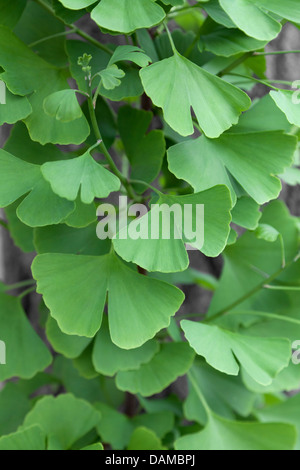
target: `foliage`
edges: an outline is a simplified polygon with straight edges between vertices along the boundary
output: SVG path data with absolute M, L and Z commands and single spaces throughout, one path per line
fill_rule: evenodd
M 283 182 L 295 185 L 300 182 L 298 143 L 300 120 L 299 93 L 276 86 L 276 77 L 266 78 L 266 46 L 279 35 L 286 20 L 300 27 L 299 0 L 204 0 L 191 3 L 187 0 L 0 0 L 0 79 L 6 83 L 6 104 L 0 104 L 0 124 L 14 125 L 0 155 L 0 207 L 5 209 L 6 221 L 1 222 L 21 250 L 37 253 L 32 266 L 32 278 L 13 286 L 0 283 L 0 340 L 6 344 L 6 364 L 0 364 L 0 381 L 6 381 L 0 395 L 0 450 L 68 450 L 72 449 L 185 450 L 207 449 L 246 450 L 300 449 L 299 395 L 292 398 L 283 393 L 300 387 L 300 368 L 292 363 L 292 345 L 300 338 L 300 222 L 279 199 Z M 118 227 L 113 240 L 97 239 L 97 205 L 104 202 L 116 203 L 118 195 L 128 196 L 131 204 L 157 204 L 145 215 L 132 221 L 132 227 L 144 235 L 160 207 L 204 205 L 204 242 L 191 244 L 203 261 L 221 255 L 225 262 L 220 279 L 189 267 L 187 236 L 164 238 L 162 231 L 156 239 L 126 239 L 127 227 Z M 208 312 L 188 311 L 184 304 L 183 286 L 193 284 L 212 293 Z M 43 330 L 44 342 L 29 322 L 22 299 L 34 291 L 41 295 L 39 331 Z M 99 41 L 77 26 L 77 21 L 88 13 L 99 29 Z M 168 387 L 182 376 L 189 390 L 182 402 Z M 271 89 L 268 95 L 252 103 L 248 94 L 259 81 Z M 10 295 L 15 288 L 23 288 L 19 298 Z

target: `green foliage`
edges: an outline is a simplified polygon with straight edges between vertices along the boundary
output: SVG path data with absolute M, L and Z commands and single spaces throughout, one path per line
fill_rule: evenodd
M 299 389 L 300 373 L 296 341 L 300 341 L 300 223 L 280 199 L 282 184 L 299 185 L 299 146 L 300 108 L 298 91 L 275 86 L 277 77 L 266 78 L 265 47 L 278 36 L 286 20 L 300 26 L 299 0 L 204 0 L 192 3 L 184 0 L 0 0 L 0 77 L 6 86 L 6 104 L 0 104 L 0 125 L 9 124 L 13 128 L 0 154 L 0 208 L 5 209 L 0 223 L 23 252 L 37 253 L 32 265 L 32 278 L 10 286 L 0 281 L 0 390 L 0 450 L 285 450 L 300 449 L 299 394 L 290 398 L 284 392 Z M 188 286 L 205 291 L 211 300 L 206 312 L 189 311 L 183 291 Z M 201 268 L 190 268 L 190 247 L 207 266 L 212 256 L 224 259 L 220 280 Z M 185 215 L 185 207 L 191 207 L 188 221 L 194 230 L 203 215 L 203 238 L 194 238 L 181 229 L 182 219 L 176 217 L 175 207 Z M 32 322 L 25 296 L 41 294 L 38 322 Z M 171 214 L 169 237 L 160 223 L 156 237 L 152 237 L 151 226 L 163 214 Z M 249 96 L 257 80 L 270 88 L 270 93 L 252 103 Z M 76 25 L 84 15 L 99 33 L 92 37 Z M 183 391 L 178 397 L 172 386 L 180 377 Z M 122 218 L 128 208 L 127 220 L 113 223 L 113 213 Z M 118 205 L 118 195 L 128 198 L 124 206 Z M 99 231 L 110 233 L 107 239 L 98 238 Z

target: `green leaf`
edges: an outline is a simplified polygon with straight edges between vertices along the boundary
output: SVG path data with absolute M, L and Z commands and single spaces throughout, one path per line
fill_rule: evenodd
M 52 93 L 56 91 L 65 90 L 69 86 L 64 74 L 61 69 L 50 64 L 41 58 L 32 51 L 8 29 L 0 26 L 0 45 L 1 51 L 0 64 L 5 71 L 1 76 L 12 93 L 20 96 L 29 95 L 28 99 L 32 107 L 32 113 L 24 120 L 29 132 L 32 140 L 40 142 L 43 145 L 47 143 L 62 144 L 62 145 L 73 144 L 80 144 L 86 139 L 90 132 L 88 124 L 84 116 L 81 118 L 69 123 L 63 123 L 48 115 L 44 112 L 43 105 L 44 99 Z M 11 60 L 15 56 L 19 57 L 19 61 Z
M 104 450 L 104 448 L 102 444 L 100 443 L 95 443 L 97 444 L 93 444 L 82 449 L 80 450 L 89 451 L 100 451 Z
M 237 334 L 220 328 L 216 326 L 207 325 L 193 322 L 184 319 L 181 324 L 187 339 L 198 355 L 205 357 L 206 361 L 213 367 L 218 370 L 229 375 L 238 375 L 240 368 L 245 369 L 250 376 L 257 382 L 263 385 L 269 385 L 277 374 L 283 369 L 288 366 L 290 358 L 290 342 L 283 338 L 269 338 L 255 337 Z
M 169 325 L 170 318 L 179 308 L 184 299 L 182 292 L 174 287 L 159 281 L 141 275 L 127 267 L 112 253 L 101 257 L 47 254 L 38 256 L 34 261 L 32 268 L 35 277 L 38 281 L 38 291 L 44 295 L 45 302 L 64 333 L 82 336 L 93 337 L 101 326 L 103 311 L 108 290 L 109 318 L 109 324 L 112 341 L 118 346 L 125 349 L 132 349 L 140 347 L 160 330 Z M 144 302 L 149 291 L 154 294 L 149 304 Z M 78 287 L 80 283 L 82 295 L 78 296 Z M 132 295 L 132 285 L 135 285 L 135 296 Z M 124 305 L 126 305 L 126 316 L 124 316 Z
M 118 372 L 116 378 L 116 383 L 118 388 L 124 391 L 128 391 L 134 394 L 138 393 L 144 396 L 150 396 L 159 393 L 172 383 L 180 376 L 184 375 L 190 368 L 194 358 L 194 353 L 187 343 L 170 343 L 162 344 L 160 350 L 147 364 L 141 365 L 139 369 L 135 370 Z
M 281 24 L 271 16 L 263 9 L 264 5 L 260 2 L 249 0 L 218 0 L 221 6 L 238 28 L 245 32 L 249 36 L 253 37 L 257 39 L 270 41 L 276 37 L 281 30 Z
M 300 106 L 299 101 L 295 102 L 294 98 L 295 92 L 288 90 L 280 90 L 276 91 L 270 91 L 270 95 L 278 107 L 286 116 L 289 122 L 295 126 L 300 127 Z
M 91 15 L 92 19 L 101 27 L 111 31 L 116 31 L 122 33 L 130 33 L 138 29 L 145 28 L 149 28 L 158 24 L 165 18 L 165 12 L 159 5 L 152 0 L 102 0 L 94 10 Z
M 265 424 L 253 422 L 249 423 L 226 420 L 215 415 L 212 415 L 206 428 L 201 432 L 184 436 L 178 439 L 175 443 L 175 450 L 273 450 L 277 449 L 284 450 L 293 450 L 295 444 L 296 432 L 293 426 L 286 424 Z
M 31 253 L 35 251 L 33 240 L 34 232 L 32 228 L 22 223 L 18 217 L 17 218 L 16 210 L 22 200 L 17 200 L 16 202 L 9 206 L 5 210 L 5 215 L 8 221 L 10 234 L 16 246 L 18 246 L 23 252 L 27 253 Z
M 85 204 L 91 204 L 96 197 L 101 198 L 106 198 L 111 192 L 120 190 L 120 181 L 115 175 L 111 173 L 94 160 L 89 151 L 80 157 L 66 161 L 50 162 L 43 165 L 41 169 L 45 178 L 51 185 L 53 191 L 61 197 L 71 201 L 75 201 L 80 190 L 81 201 Z
M 254 38 L 249 37 L 241 31 L 218 26 L 207 34 L 202 35 L 198 44 L 201 50 L 209 51 L 216 55 L 228 57 L 241 53 L 241 52 L 256 51 L 265 47 L 268 41 L 260 41 Z
M 166 147 L 163 132 L 159 130 L 154 130 L 147 132 L 152 121 L 153 116 L 151 112 L 135 109 L 126 105 L 120 109 L 118 115 L 118 126 L 121 138 L 123 142 L 126 153 L 131 165 L 131 178 L 140 180 L 150 183 L 157 177 L 161 168 Z M 145 191 L 145 187 L 141 187 L 141 191 Z
M 77 10 L 85 8 L 95 3 L 98 0 L 59 0 L 65 7 L 73 10 Z
M 33 450 L 37 451 L 46 450 L 46 438 L 45 434 L 39 425 L 33 425 L 21 431 L 0 438 L 0 450 L 12 450 L 10 451 L 22 450 L 22 451 L 26 450 L 28 451 Z
M 107 90 L 112 90 L 117 87 L 121 84 L 121 79 L 125 76 L 125 72 L 117 67 L 118 66 L 114 64 L 107 67 L 107 68 L 97 74 L 101 77 L 103 87 Z
M 70 90 L 63 90 L 53 93 L 46 98 L 45 99 L 43 104 L 45 112 L 50 116 L 55 118 L 59 121 L 67 123 L 75 120 L 81 118 L 83 114 L 80 106 L 78 102 L 75 90 L 68 89 Z
M 96 336 L 92 359 L 96 371 L 107 376 L 114 376 L 119 371 L 125 371 L 138 368 L 142 364 L 149 362 L 158 351 L 159 347 L 159 344 L 153 340 L 149 341 L 139 348 L 136 349 L 126 350 L 119 348 L 111 341 L 107 322 L 104 318 L 103 324 Z
M 262 7 L 267 9 L 281 17 L 291 21 L 291 22 L 295 22 L 300 23 L 300 14 L 298 6 L 298 0 L 286 0 L 283 2 L 279 0 L 262 0 L 258 3 L 260 3 Z
M 5 123 L 9 124 L 13 124 L 19 121 L 28 117 L 32 113 L 32 108 L 27 98 L 25 97 L 17 96 L 9 92 L 9 90 L 6 90 L 6 104 L 0 104 L 0 125 L 3 125 Z
M 30 401 L 27 397 L 25 393 L 18 388 L 17 384 L 13 383 L 7 383 L 4 388 L 0 393 L 0 436 L 11 433 L 16 431 L 19 425 L 21 425 L 26 415 L 30 409 Z M 0 447 L 1 449 L 1 442 Z
M 300 421 L 298 412 L 300 403 L 300 396 L 297 395 L 279 404 L 267 407 L 256 411 L 256 415 L 262 422 L 267 423 L 271 422 L 284 423 L 290 423 L 296 427 L 298 436 L 297 441 L 296 450 L 300 450 Z
M 184 136 L 193 135 L 194 129 L 190 108 L 192 107 L 201 128 L 208 137 L 217 138 L 234 124 L 237 124 L 239 115 L 250 107 L 251 101 L 245 93 L 232 85 L 206 71 L 176 52 L 174 56 L 154 64 L 141 70 L 140 74 L 146 94 L 150 97 L 155 105 L 163 108 L 165 119 L 172 129 Z
M 236 244 L 227 248 L 224 253 L 225 261 L 225 265 L 219 286 L 210 305 L 209 312 L 209 317 L 221 311 L 225 311 L 241 298 L 239 309 L 251 309 L 253 303 L 257 304 L 257 299 L 254 294 L 250 296 L 253 291 L 266 282 L 267 277 L 271 276 L 282 269 L 283 258 L 282 253 L 282 241 L 279 239 L 273 243 L 266 242 L 265 240 L 259 240 L 254 233 L 247 232 L 238 240 Z M 282 236 L 285 249 L 285 261 L 287 263 L 294 259 L 299 252 L 298 232 L 295 219 L 289 213 L 287 209 L 281 201 L 274 201 L 264 209 L 260 223 L 273 226 Z M 266 309 L 265 300 L 262 300 L 262 304 L 258 302 L 259 307 L 262 311 Z M 244 296 L 249 297 L 246 301 L 242 301 Z M 273 304 L 270 310 L 274 308 Z M 283 275 L 282 279 L 286 279 Z
M 73 228 L 63 224 L 38 228 L 35 230 L 34 237 L 34 242 L 36 250 L 39 254 L 50 253 L 57 253 L 95 255 L 102 255 L 108 253 L 111 245 L 109 240 L 99 240 L 96 234 L 96 224 L 94 223 L 87 227 L 80 229 Z
M 215 370 L 202 360 L 197 359 L 192 368 L 193 372 L 193 376 L 205 399 L 210 409 L 217 414 L 225 418 L 234 420 L 237 414 L 244 417 L 248 417 L 254 406 L 256 394 L 246 389 L 240 377 L 228 376 Z M 207 418 L 205 409 L 200 401 L 196 391 L 190 382 L 188 397 L 184 404 L 184 409 L 185 417 L 191 421 L 196 421 L 203 425 L 207 424 Z
M 39 425 L 42 429 L 48 438 L 48 446 L 49 450 L 67 450 L 81 437 L 95 427 L 101 418 L 100 413 L 93 408 L 88 402 L 76 398 L 70 394 L 67 394 L 56 397 L 48 396 L 41 398 L 29 413 L 25 419 L 24 424 L 25 428 L 30 426 Z
M 260 239 L 264 240 L 268 242 L 275 242 L 278 238 L 280 235 L 279 231 L 277 230 L 273 227 L 267 224 L 259 224 L 259 225 L 256 230 L 255 233 L 258 239 Z
M 232 211 L 233 224 L 234 223 L 250 230 L 255 230 L 257 227 L 262 216 L 259 205 L 251 198 L 246 196 L 242 196 L 242 197 L 238 199 L 236 204 Z
M 14 377 L 18 377 L 30 379 L 38 372 L 44 370 L 52 362 L 52 356 L 45 345 L 32 328 L 23 310 L 19 299 L 0 293 L 0 308 L 1 340 L 6 344 L 6 364 L 0 365 L 0 380 L 2 381 Z
M 155 451 L 162 450 L 166 450 L 166 447 L 162 446 L 161 442 L 154 432 L 144 427 L 138 427 L 133 433 L 130 439 L 129 446 L 128 444 L 127 450 L 157 450 Z
M 1 0 L 0 5 L 0 23 L 5 26 L 12 28 L 16 25 L 20 18 L 26 6 L 26 0 Z
M 109 62 L 109 65 L 112 65 L 118 62 L 123 61 L 130 61 L 142 67 L 146 67 L 150 63 L 152 62 L 151 58 L 145 54 L 143 50 L 138 47 L 129 45 L 124 45 L 122 46 L 118 46 L 115 50 Z
M 218 256 L 225 248 L 230 230 L 229 225 L 231 220 L 230 209 L 232 205 L 228 189 L 224 186 L 217 186 L 209 190 L 195 194 L 184 196 L 174 196 L 160 194 L 160 198 L 148 213 L 139 219 L 134 220 L 129 226 L 122 229 L 113 240 L 114 247 L 119 255 L 127 261 L 134 262 L 149 271 L 172 272 L 186 270 L 189 262 L 185 247 L 185 242 L 201 251 L 208 256 Z M 197 236 L 188 232 L 188 226 L 196 227 L 196 220 L 198 220 Z M 204 205 L 204 226 L 202 225 L 201 216 L 198 210 L 200 205 Z M 171 219 L 170 232 L 166 230 L 168 219 Z M 158 222 L 160 213 L 163 213 L 163 223 Z M 154 236 L 153 229 L 158 229 L 159 237 Z M 181 230 L 182 217 L 184 213 L 184 230 Z M 191 215 L 185 212 L 187 207 L 191 208 Z M 170 215 L 173 210 L 175 214 L 174 221 Z M 204 232 L 204 241 L 201 233 L 202 228 Z
M 286 167 L 291 166 L 297 142 L 294 136 L 286 135 L 280 132 L 263 132 L 242 134 L 229 133 L 222 135 L 219 139 L 211 140 L 203 136 L 197 139 L 181 143 L 169 149 L 168 154 L 169 169 L 178 178 L 184 179 L 191 184 L 196 191 L 202 191 L 217 184 L 226 184 L 231 190 L 231 194 L 234 201 L 236 200 L 236 194 L 231 180 L 227 170 L 259 205 L 277 197 L 281 190 L 280 179 L 273 175 L 282 173 Z
M 51 317 L 49 316 L 46 326 L 46 334 L 49 341 L 53 348 L 57 352 L 64 355 L 65 357 L 73 359 L 81 355 L 81 354 L 86 348 L 89 344 L 91 340 L 87 338 L 76 336 L 72 336 L 64 334 L 59 328 L 56 321 Z

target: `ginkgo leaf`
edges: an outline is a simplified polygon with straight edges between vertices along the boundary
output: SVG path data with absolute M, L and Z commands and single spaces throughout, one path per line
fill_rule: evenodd
M 108 64 L 111 65 L 121 61 L 130 61 L 142 67 L 146 67 L 150 63 L 152 62 L 151 58 L 145 54 L 143 50 L 136 46 L 127 45 L 123 45 L 117 47 L 112 56 Z
M 74 10 L 79 10 L 87 7 L 95 3 L 96 3 L 97 0 L 59 0 L 66 8 Z
M 300 104 L 299 100 L 295 95 L 296 92 L 288 90 L 280 90 L 276 91 L 270 91 L 270 95 L 278 107 L 286 116 L 289 122 L 294 125 L 298 127 L 300 126 Z
M 30 324 L 23 310 L 19 299 L 0 293 L 0 322 L 1 326 L 0 333 L 1 340 L 6 344 L 6 364 L 0 364 L 0 380 L 3 381 L 12 377 L 31 378 L 38 372 L 44 370 L 52 362 L 52 356 L 45 345 L 33 329 Z
M 136 109 L 128 106 L 124 106 L 119 110 L 118 117 L 118 126 L 121 138 L 123 142 L 127 156 L 131 165 L 131 179 L 135 179 L 144 181 L 150 183 L 157 177 L 161 168 L 166 148 L 166 144 L 162 130 L 153 130 L 147 133 L 152 121 L 153 116 L 151 112 Z M 141 187 L 141 191 L 145 191 L 145 187 Z
M 225 260 L 225 264 L 220 283 L 211 302 L 208 315 L 213 315 L 231 305 L 240 298 L 245 297 L 261 284 L 265 278 L 273 275 L 282 268 L 283 259 L 282 256 L 282 240 L 283 240 L 285 250 L 285 262 L 289 263 L 296 257 L 299 252 L 298 232 L 295 218 L 290 215 L 288 210 L 281 201 L 275 201 L 264 208 L 262 217 L 260 223 L 273 226 L 283 237 L 272 243 L 263 240 L 259 240 L 254 233 L 247 232 L 241 236 L 235 245 L 226 248 L 224 254 Z M 241 304 L 243 309 L 251 309 L 251 302 L 255 302 L 255 297 L 249 296 L 248 300 Z M 265 299 L 260 309 L 265 310 Z
M 208 405 L 211 410 L 224 418 L 231 419 L 235 419 L 236 413 L 241 416 L 245 417 L 249 416 L 253 409 L 257 397 L 256 394 L 248 390 L 244 385 L 241 377 L 229 376 L 219 372 L 208 365 L 203 359 L 197 358 L 191 369 L 192 374 L 197 386 L 201 391 Z M 190 421 L 195 421 L 203 425 L 207 425 L 207 415 L 203 404 L 199 399 L 197 391 L 190 380 L 189 383 L 189 393 L 184 405 L 184 415 Z
M 256 2 L 264 8 L 292 22 L 300 23 L 300 16 L 299 5 L 298 0 L 284 0 L 284 3 L 280 0 L 260 0 Z
M 32 111 L 32 108 L 27 98 L 25 97 L 17 96 L 9 92 L 9 90 L 6 90 L 6 95 L 5 104 L 0 104 L 0 123 L 1 127 L 4 123 L 13 124 L 19 121 L 28 117 Z
M 207 34 L 202 35 L 198 44 L 201 50 L 205 50 L 211 52 L 215 55 L 229 57 L 241 53 L 241 52 L 256 51 L 265 47 L 268 41 L 261 41 L 248 36 L 241 31 L 236 29 L 230 29 L 218 26 Z
M 112 90 L 117 87 L 121 84 L 121 79 L 125 76 L 125 72 L 119 68 L 118 67 L 118 66 L 114 64 L 107 67 L 107 68 L 97 74 L 101 77 L 103 87 L 108 90 Z
M 67 123 L 73 121 L 82 117 L 83 113 L 77 99 L 76 92 L 75 90 L 70 89 L 68 90 L 63 90 L 53 93 L 46 98 L 45 99 L 43 104 L 45 112 L 50 116 L 55 118 L 59 121 Z
M 270 423 L 274 422 L 281 423 L 288 423 L 295 426 L 298 434 L 297 439 L 297 445 L 296 450 L 300 450 L 300 424 L 299 413 L 298 413 L 300 401 L 300 396 L 296 395 L 281 403 L 266 407 L 262 409 L 255 412 L 256 416 L 264 423 Z M 298 367 L 294 365 L 294 368 Z
M 49 162 L 40 167 L 45 178 L 51 185 L 53 191 L 61 197 L 71 201 L 75 201 L 80 190 L 80 196 L 83 203 L 88 204 L 92 203 L 95 198 L 106 198 L 111 192 L 120 190 L 120 181 L 115 175 L 111 173 L 94 160 L 89 151 L 79 157 L 74 159 L 56 162 Z
M 264 10 L 263 2 L 250 0 L 218 0 L 221 6 L 237 26 L 248 35 L 257 39 L 270 41 L 276 37 L 281 30 L 281 24 L 277 21 Z M 271 4 L 273 0 L 270 1 Z
M 156 451 L 167 450 L 167 448 L 162 445 L 161 441 L 153 431 L 144 427 L 140 427 L 135 429 L 131 437 L 128 445 L 127 450 L 137 450 L 142 451 L 148 450 L 148 451 L 152 450 Z
M 16 25 L 24 10 L 26 6 L 26 0 L 1 0 L 0 8 L 0 12 L 1 24 L 10 28 L 12 28 Z
M 209 420 L 207 427 L 202 431 L 184 436 L 180 437 L 175 443 L 175 450 L 271 450 L 279 449 L 283 450 L 293 450 L 296 438 L 296 431 L 293 426 L 286 424 L 267 424 L 252 422 L 246 422 L 230 421 L 213 414 Z
M 139 274 L 126 266 L 113 252 L 108 255 L 98 257 L 84 256 L 47 254 L 38 256 L 33 263 L 32 269 L 34 276 L 38 281 L 38 291 L 43 294 L 46 305 L 64 333 L 81 336 L 93 337 L 101 326 L 103 311 L 108 290 L 109 328 L 112 341 L 119 347 L 125 349 L 133 349 L 141 346 L 163 328 L 169 325 L 170 317 L 176 313 L 184 299 L 183 293 L 173 286 Z M 149 302 L 143 302 L 150 291 L 154 294 Z M 82 286 L 78 296 L 78 285 Z M 135 294 L 131 295 L 133 285 Z
M 73 336 L 64 334 L 59 328 L 56 321 L 49 315 L 46 326 L 46 334 L 48 339 L 55 351 L 63 355 L 68 358 L 73 359 L 81 355 L 84 350 L 86 349 L 90 342 L 90 338 L 81 337 L 77 336 Z
M 17 210 L 17 215 L 23 223 L 32 227 L 43 226 L 60 223 L 63 220 L 75 209 L 75 204 L 57 196 L 51 189 L 50 185 L 43 177 L 39 166 L 34 164 L 28 163 L 15 157 L 4 150 L 0 150 L 0 207 L 6 207 L 17 200 L 22 196 L 29 193 L 21 202 Z M 22 173 L 22 179 L 18 176 Z
M 160 194 L 159 200 L 152 206 L 152 210 L 142 217 L 134 220 L 126 227 L 120 230 L 113 240 L 114 248 L 120 256 L 127 261 L 133 262 L 149 271 L 171 272 L 182 271 L 188 267 L 188 258 L 185 247 L 185 242 L 209 256 L 218 256 L 225 248 L 229 234 L 231 218 L 230 211 L 232 204 L 229 192 L 226 186 L 217 186 L 209 190 L 195 194 L 184 196 L 173 196 Z
M 93 350 L 93 354 L 92 358 L 95 369 L 101 374 L 108 376 L 113 376 L 119 371 L 124 370 L 137 369 L 141 364 L 149 362 L 159 349 L 159 344 L 153 340 L 149 341 L 139 348 L 136 349 L 126 350 L 119 348 L 111 341 L 107 322 L 105 318 L 99 332 L 97 333 Z
M 183 320 L 181 325 L 187 339 L 198 355 L 205 357 L 206 361 L 213 367 L 218 370 L 229 375 L 238 375 L 240 368 L 245 369 L 250 376 L 257 382 L 264 385 L 269 385 L 275 376 L 289 364 L 290 358 L 290 342 L 283 338 L 268 338 L 249 336 L 243 335 L 219 328 L 218 326 L 209 325 Z
M 196 191 L 204 190 L 217 184 L 226 184 L 231 190 L 232 199 L 236 202 L 236 194 L 231 180 L 228 171 L 258 204 L 262 204 L 276 198 L 281 190 L 281 181 L 275 175 L 280 175 L 286 167 L 291 165 L 298 141 L 292 136 L 277 132 L 263 132 L 253 133 L 227 133 L 214 140 L 208 139 L 204 136 L 197 139 L 181 143 L 169 149 L 168 154 L 169 169 L 178 178 L 184 179 L 191 184 Z
M 217 138 L 234 124 L 237 124 L 239 115 L 251 106 L 251 100 L 243 91 L 201 68 L 175 51 L 174 55 L 141 70 L 140 74 L 145 91 L 156 106 L 163 108 L 165 119 L 172 129 L 184 136 L 192 135 L 194 130 L 191 112 L 191 106 L 195 114 L 201 128 L 206 135 L 211 138 Z
M 81 437 L 95 427 L 101 418 L 101 414 L 86 401 L 76 398 L 70 394 L 64 394 L 55 398 L 52 396 L 46 396 L 39 400 L 31 411 L 27 415 L 24 422 L 24 428 L 36 425 L 40 426 L 48 438 L 48 450 L 67 450 Z
M 158 24 L 165 18 L 165 11 L 153 0 L 101 0 L 101 1 L 91 14 L 92 19 L 101 27 L 111 31 L 115 31 L 123 33 L 129 33 L 141 28 L 149 28 Z
M 236 204 L 232 211 L 232 219 L 233 223 L 234 223 L 250 230 L 255 230 L 257 227 L 262 216 L 262 214 L 260 211 L 260 206 L 251 198 L 246 196 L 242 196 L 242 197 L 238 199 Z
M 24 121 L 28 129 L 31 139 L 39 142 L 43 145 L 49 143 L 66 145 L 71 144 L 80 144 L 85 141 L 90 132 L 89 126 L 85 116 L 70 122 L 65 123 L 47 115 L 44 110 L 43 105 L 44 99 L 54 92 L 67 89 L 69 85 L 65 76 L 61 68 L 48 63 L 34 52 L 11 31 L 3 26 L 0 26 L 0 45 L 1 51 L 0 64 L 5 71 L 1 76 L 2 79 L 13 94 L 23 96 L 27 95 L 32 108 L 32 112 Z M 12 57 L 19 57 L 18 61 L 12 60 Z
M 134 394 L 138 393 L 144 396 L 151 396 L 162 391 L 179 377 L 185 374 L 191 366 L 194 358 L 194 353 L 187 343 L 170 343 L 162 344 L 159 352 L 146 364 L 141 365 L 139 369 L 128 371 L 118 372 L 116 379 L 116 383 L 118 388 L 124 391 L 128 391 Z
M 0 438 L 0 450 L 11 451 L 42 451 L 46 450 L 46 436 L 42 428 L 38 425 L 34 425 L 24 429 Z

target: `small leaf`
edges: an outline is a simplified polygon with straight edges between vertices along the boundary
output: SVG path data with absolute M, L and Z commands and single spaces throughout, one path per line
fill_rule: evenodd
M 53 93 L 46 98 L 45 98 L 43 106 L 45 111 L 49 116 L 54 117 L 59 121 L 64 122 L 69 122 L 73 121 L 82 117 L 83 115 L 81 108 L 78 102 L 75 90 L 68 89 L 70 90 L 63 90 Z
M 114 52 L 109 62 L 109 65 L 115 64 L 116 62 L 125 61 L 130 61 L 142 67 L 146 67 L 150 63 L 152 62 L 151 58 L 145 54 L 143 50 L 138 47 L 129 45 L 124 45 L 122 46 L 118 46 Z
M 139 393 L 143 396 L 150 396 L 159 393 L 175 381 L 178 377 L 183 375 L 188 371 L 192 364 L 194 357 L 194 353 L 187 343 L 172 343 L 162 344 L 159 352 L 147 364 L 141 365 L 139 369 L 135 370 L 119 372 L 116 377 L 116 383 L 118 388 L 124 391 L 128 391 L 133 394 Z
M 61 197 L 71 201 L 75 201 L 81 188 L 80 194 L 83 204 L 91 204 L 96 197 L 101 198 L 106 198 L 111 192 L 120 190 L 120 181 L 115 175 L 111 173 L 94 160 L 89 151 L 79 157 L 74 159 L 63 161 L 46 163 L 41 168 L 43 174 L 45 178 L 51 185 L 53 191 Z
M 280 237 L 280 233 L 273 227 L 271 225 L 265 224 L 259 224 L 259 225 L 255 231 L 255 235 L 256 235 L 258 239 L 264 240 L 270 242 L 274 242 Z
M 117 87 L 121 84 L 121 80 L 119 80 L 125 76 L 125 72 L 117 67 L 118 66 L 114 64 L 107 67 L 107 68 L 97 74 L 101 77 L 103 87 L 107 90 L 112 90 Z

